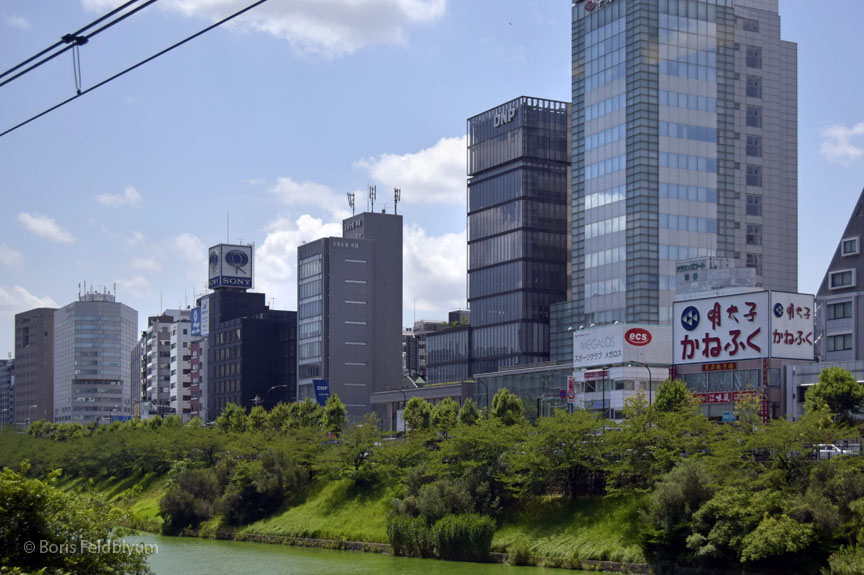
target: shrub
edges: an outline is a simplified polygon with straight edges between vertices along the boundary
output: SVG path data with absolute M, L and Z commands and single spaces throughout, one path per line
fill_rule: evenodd
M 462 515 L 450 515 L 443 518 L 436 523 L 433 529 L 433 533 L 439 557 L 443 559 L 462 561 L 488 561 L 492 540 L 495 530 L 495 522 L 491 517 L 474 514 L 464 514 Z
M 389 540 L 393 548 L 394 555 L 401 555 L 411 557 L 434 557 L 434 543 L 431 530 L 423 519 L 396 515 L 392 515 L 388 519 L 386 528 Z
M 534 565 L 536 561 L 528 541 L 523 538 L 518 538 L 511 546 L 507 548 L 509 564 L 514 566 L 527 565 Z
M 175 464 L 170 474 L 170 480 L 165 494 L 159 502 L 159 514 L 164 520 L 162 529 L 165 534 L 174 535 L 189 527 L 197 529 L 201 522 L 211 518 L 213 514 L 213 503 L 219 495 L 221 490 L 218 480 L 214 472 L 209 469 L 202 469 L 190 467 L 188 461 L 184 460 Z
M 857 547 L 841 547 L 837 552 L 832 554 L 828 560 L 828 568 L 822 570 L 822 575 L 856 575 L 864 573 L 864 549 Z

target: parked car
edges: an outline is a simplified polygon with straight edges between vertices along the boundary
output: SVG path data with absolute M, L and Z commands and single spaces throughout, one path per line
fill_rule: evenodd
M 817 444 L 816 447 L 819 460 L 828 459 L 843 455 L 850 455 L 854 453 L 850 450 L 841 448 L 833 444 Z

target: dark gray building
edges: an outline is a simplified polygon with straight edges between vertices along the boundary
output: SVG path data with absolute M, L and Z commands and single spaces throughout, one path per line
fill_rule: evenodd
M 795 292 L 797 288 L 797 46 L 781 39 L 777 0 L 616 0 L 605 2 L 576 1 L 572 7 L 572 252 L 571 299 L 554 307 L 552 326 L 552 357 L 568 361 L 572 356 L 572 338 L 567 328 L 614 322 L 669 323 L 675 292 L 675 272 L 677 260 L 713 256 L 731 258 L 757 270 L 757 282 L 768 289 Z
M 20 427 L 26 427 L 30 422 L 40 420 L 53 421 L 54 371 L 54 308 L 37 308 L 15 315 L 16 392 L 15 399 L 15 424 Z
M 402 217 L 394 214 L 365 212 L 343 221 L 343 237 L 323 238 L 298 247 L 298 398 L 314 397 L 313 380 L 328 380 L 330 389 L 338 394 L 348 409 L 349 417 L 356 420 L 372 410 L 370 395 L 375 391 L 399 387 L 401 382 L 402 258 Z
M 14 424 L 15 420 L 14 414 L 15 414 L 14 392 L 15 384 L 15 359 L 9 359 L 7 360 L 0 360 L 0 432 L 4 426 L 10 426 Z
M 496 372 L 503 367 L 549 361 L 549 305 L 566 299 L 567 289 L 569 132 L 569 104 L 540 98 L 520 97 L 468 119 L 468 262 L 469 306 L 471 312 L 473 373 Z

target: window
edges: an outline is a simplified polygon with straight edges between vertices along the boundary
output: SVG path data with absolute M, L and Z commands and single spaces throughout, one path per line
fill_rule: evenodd
M 762 69 L 762 48 L 757 46 L 747 46 L 746 51 L 746 66 L 749 68 Z
M 829 277 L 829 289 L 838 289 L 855 286 L 855 277 L 854 270 L 845 270 L 830 272 Z
M 762 167 L 755 165 L 746 165 L 746 184 L 749 186 L 762 187 Z
M 827 351 L 830 352 L 852 350 L 853 348 L 852 333 L 846 334 L 832 335 L 827 337 Z
M 827 309 L 827 319 L 830 320 L 846 319 L 852 317 L 852 308 L 853 302 L 848 301 L 834 304 L 828 304 Z
M 761 136 L 747 135 L 746 152 L 746 156 L 757 157 L 762 157 L 762 140 Z
M 762 199 L 760 195 L 751 194 L 747 194 L 746 199 L 746 214 L 750 216 L 762 216 Z
M 859 242 L 859 238 L 857 237 L 852 238 L 844 239 L 841 244 L 841 255 L 844 256 L 856 255 L 860 253 Z
M 746 115 L 746 125 L 749 127 L 762 128 L 762 109 L 760 106 L 756 106 L 748 105 Z
M 757 224 L 747 224 L 746 229 L 746 245 L 762 245 L 762 232 L 761 225 Z
M 762 98 L 762 78 L 757 76 L 747 76 L 746 82 L 746 96 L 754 98 Z
M 759 21 L 750 19 L 742 19 L 743 25 L 743 30 L 753 32 L 759 32 Z
M 748 267 L 755 268 L 757 274 L 761 275 L 761 255 L 757 254 L 748 253 L 746 256 L 746 266 Z

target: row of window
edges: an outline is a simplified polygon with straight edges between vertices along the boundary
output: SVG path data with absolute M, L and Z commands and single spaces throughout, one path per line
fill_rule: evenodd
M 520 322 L 478 329 L 474 329 L 472 333 L 472 358 L 478 358 L 511 355 L 519 353 L 548 353 L 549 345 L 549 323 L 530 323 Z
M 853 336 L 850 332 L 849 334 L 845 334 L 831 335 L 826 338 L 826 352 L 848 351 L 853 349 Z
M 660 26 L 684 30 L 696 33 L 707 33 L 711 30 L 716 29 L 716 7 L 713 3 L 697 2 L 693 0 L 660 0 L 659 4 L 660 18 Z M 708 23 L 709 27 L 703 32 L 699 32 L 700 26 Z
M 586 165 L 584 169 L 585 171 L 585 181 L 603 176 L 617 171 L 626 169 L 626 154 L 617 156 L 595 163 Z
M 622 93 L 620 94 L 589 106 L 585 107 L 584 113 L 585 121 L 587 122 L 613 112 L 619 109 L 626 109 L 626 93 Z
M 584 87 L 585 92 L 589 92 L 619 79 L 626 77 L 626 63 L 622 63 L 592 75 L 586 77 Z
M 322 300 L 318 299 L 313 301 L 301 303 L 298 306 L 298 318 L 301 319 L 320 316 L 322 315 Z
M 566 204 L 554 204 L 530 200 L 519 200 L 480 211 L 469 215 L 469 239 L 474 240 L 491 235 L 524 227 L 542 229 L 566 233 L 567 223 L 567 209 Z
M 660 167 L 666 167 L 676 169 L 689 170 L 713 173 L 717 173 L 717 162 L 716 158 L 703 157 L 684 154 L 679 154 L 664 152 L 660 152 L 659 157 L 659 163 Z
M 746 244 L 749 245 L 762 246 L 762 226 L 759 224 L 749 224 L 749 222 L 746 226 Z
M 306 359 L 321 356 L 321 341 L 314 341 L 316 342 L 303 343 L 298 345 L 298 359 Z
M 585 76 L 590 76 L 595 75 L 605 70 L 626 62 L 625 38 L 624 33 L 613 37 L 599 45 L 593 46 L 585 52 L 593 53 L 595 51 L 601 54 L 596 58 L 586 58 L 585 72 Z M 611 48 L 607 53 L 604 48 L 607 46 Z
M 475 298 L 517 289 L 539 289 L 560 292 L 566 290 L 566 266 L 562 263 L 558 264 L 535 262 L 517 261 L 478 270 L 474 270 L 469 273 L 469 298 Z
M 660 182 L 659 187 L 659 197 L 664 198 L 713 203 L 717 203 L 717 190 L 714 188 L 695 186 L 690 186 L 679 184 Z
M 669 41 L 678 43 L 678 46 L 662 41 L 663 31 L 661 31 L 660 61 L 669 61 L 684 64 L 706 66 L 713 68 L 717 68 L 716 42 L 714 38 L 693 35 L 681 33 L 671 33 Z
M 599 45 L 606 39 L 613 37 L 626 31 L 626 19 L 622 13 L 617 19 L 614 13 L 617 12 L 619 7 L 614 7 L 610 6 L 611 10 L 607 9 L 602 10 L 603 16 L 612 17 L 611 22 L 599 26 L 585 35 L 584 39 L 586 50 L 593 46 Z
M 232 346 L 220 348 L 214 350 L 214 361 L 223 361 L 225 360 L 239 358 L 241 354 L 240 353 L 241 345 L 234 345 Z
M 665 229 L 708 233 L 717 233 L 717 226 L 716 219 L 690 216 L 660 213 L 659 216 L 659 227 Z
M 584 144 L 586 150 L 590 150 L 626 138 L 626 125 L 621 124 L 591 135 L 585 137 Z
M 685 93 L 661 90 L 659 93 L 659 101 L 660 105 L 683 108 L 700 111 L 715 113 L 717 112 L 717 99 L 713 97 L 699 96 Z
M 548 169 L 540 170 L 523 169 L 511 171 L 479 182 L 469 182 L 469 208 L 472 212 L 524 196 L 529 196 L 544 200 L 566 202 L 567 198 L 567 180 L 566 169 L 556 172 L 552 172 Z
M 302 364 L 298 365 L 298 379 L 302 379 L 317 378 L 321 376 L 321 363 L 312 363 L 308 364 Z
M 671 260 L 681 260 L 702 257 L 716 256 L 716 250 L 712 248 L 707 248 L 664 244 L 660 244 L 659 249 L 659 255 L 660 259 Z
M 746 155 L 753 157 L 762 157 L 762 140 L 761 136 L 751 135 L 746 135 Z
M 830 320 L 847 319 L 853 317 L 853 302 L 849 301 L 833 304 L 827 304 L 827 319 Z
M 585 297 L 590 297 L 599 296 L 623 292 L 625 291 L 625 282 L 624 278 L 612 278 L 614 279 L 603 280 L 595 282 L 590 282 L 585 284 Z
M 304 338 L 315 337 L 321 335 L 321 320 L 317 321 L 313 321 L 308 323 L 301 323 L 298 327 L 298 338 L 302 339 Z
M 469 245 L 469 270 L 494 265 L 521 258 L 532 258 L 559 261 L 566 257 L 567 241 L 566 233 L 555 233 L 531 231 L 518 231 L 478 241 Z
M 592 223 L 584 226 L 584 238 L 588 239 L 626 230 L 626 216 L 617 216 Z
M 322 291 L 322 279 L 317 279 L 305 283 L 301 283 L 298 287 L 298 299 L 302 299 L 311 297 L 321 295 Z
M 683 124 L 661 121 L 659 124 L 659 136 L 666 137 L 684 139 L 713 143 L 717 143 L 717 129 L 710 127 Z
M 834 271 L 829 273 L 829 289 L 838 289 L 842 288 L 853 287 L 856 285 L 855 270 L 850 268 L 849 270 Z
M 300 263 L 298 271 L 298 279 L 302 280 L 322 273 L 322 260 L 320 256 L 307 261 L 305 261 Z
M 762 216 L 762 198 L 760 195 L 750 194 L 746 194 L 746 215 L 753 216 Z
M 549 307 L 553 302 L 562 301 L 564 289 L 560 289 L 558 293 L 551 293 L 513 292 L 501 295 L 471 300 L 471 320 L 473 327 L 504 322 L 522 320 L 549 321 Z
M 659 68 L 661 74 L 671 76 L 711 82 L 716 82 L 717 76 L 717 72 L 716 67 L 678 62 L 666 60 L 661 60 Z
M 584 198 L 584 207 L 586 210 L 595 208 L 626 199 L 626 186 L 619 186 L 591 194 L 586 195 Z
M 615 248 L 593 252 L 585 254 L 584 263 L 586 269 L 626 261 L 626 249 L 624 246 Z

